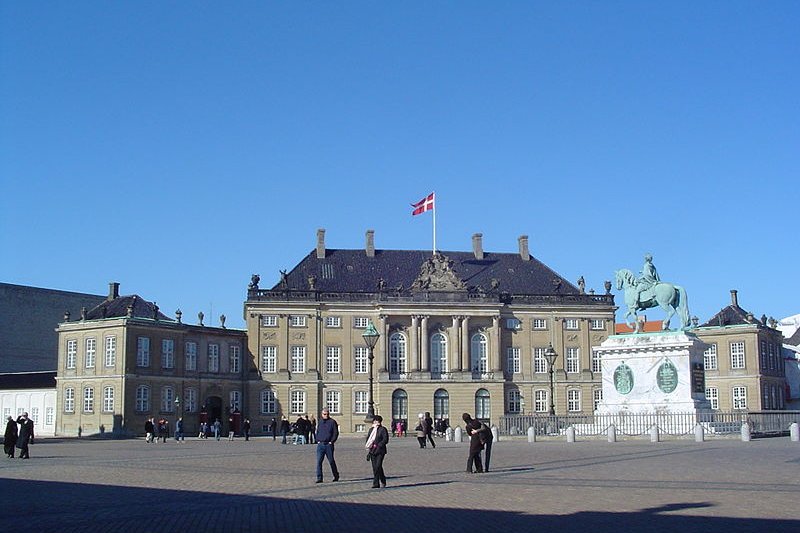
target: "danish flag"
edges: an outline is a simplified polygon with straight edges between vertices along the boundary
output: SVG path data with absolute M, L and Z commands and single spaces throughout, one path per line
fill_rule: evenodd
M 432 193 L 418 202 L 410 205 L 414 208 L 412 212 L 412 216 L 421 214 L 427 211 L 434 209 L 435 199 L 435 193 Z

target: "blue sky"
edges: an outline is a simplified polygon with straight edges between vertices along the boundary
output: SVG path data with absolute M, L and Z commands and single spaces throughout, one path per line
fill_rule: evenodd
M 529 234 L 531 253 L 573 282 L 581 275 L 598 291 L 618 267 L 640 271 L 644 252 L 652 252 L 662 278 L 687 287 L 691 312 L 705 320 L 730 301 L 729 289 L 738 289 L 742 307 L 778 318 L 800 312 L 796 278 L 798 181 L 800 169 L 800 3 L 794 2 L 256 2 L 0 3 L 0 282 L 104 294 L 109 281 L 120 281 L 123 292 L 156 301 L 167 315 L 181 307 L 185 317 L 225 313 L 230 326 L 243 327 L 242 307 L 251 273 L 259 273 L 267 287 L 314 248 L 316 228 L 326 227 L 329 248 L 361 248 L 366 229 L 374 229 L 377 248 L 430 249 L 431 214 L 411 218 L 409 204 L 437 191 L 437 246 L 444 250 L 471 250 L 471 234 L 482 232 L 485 251 L 516 252 L 518 235 Z

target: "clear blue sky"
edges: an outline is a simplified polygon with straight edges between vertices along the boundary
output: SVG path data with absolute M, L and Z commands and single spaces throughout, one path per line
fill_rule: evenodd
M 409 204 L 437 191 L 437 245 L 442 250 L 471 250 L 471 234 L 482 231 L 486 251 L 516 252 L 518 235 L 529 234 L 531 253 L 573 282 L 581 275 L 598 291 L 619 267 L 640 271 L 644 252 L 652 252 L 662 278 L 687 287 L 691 312 L 705 321 L 729 302 L 729 289 L 737 288 L 742 307 L 778 318 L 800 312 L 797 237 L 800 159 L 800 2 L 361 2 L 0 2 L 0 282 L 104 294 L 109 281 L 121 281 L 123 293 L 155 300 L 169 316 L 179 306 L 186 316 L 227 314 L 230 326 L 243 327 L 242 307 L 251 273 L 259 273 L 268 287 L 314 248 L 316 228 L 325 227 L 329 248 L 362 248 L 366 229 L 375 229 L 377 248 L 430 249 L 431 214 L 411 218 Z

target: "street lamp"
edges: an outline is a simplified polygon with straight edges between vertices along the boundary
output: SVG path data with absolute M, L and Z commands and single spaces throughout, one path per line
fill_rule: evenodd
M 364 421 L 371 424 L 375 416 L 373 394 L 373 372 L 374 350 L 380 336 L 380 335 L 370 319 L 362 335 L 363 338 L 369 350 L 368 358 L 369 364 L 369 382 L 368 405 L 368 412 Z
M 545 351 L 544 356 L 548 362 L 549 368 L 550 390 L 550 403 L 549 412 L 550 416 L 555 416 L 554 397 L 554 383 L 553 379 L 554 367 L 554 363 L 558 356 L 551 343 Z

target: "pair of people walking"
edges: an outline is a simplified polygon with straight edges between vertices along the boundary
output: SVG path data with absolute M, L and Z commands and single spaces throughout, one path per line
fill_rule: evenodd
M 415 429 L 420 448 L 426 448 L 428 442 L 430 442 L 432 448 L 437 447 L 432 437 L 433 431 L 433 421 L 430 415 L 430 412 L 423 413 L 419 413 L 418 418 L 419 422 Z
M 467 473 L 478 473 L 489 472 L 493 435 L 490 428 L 478 420 L 472 418 L 469 413 L 463 413 L 462 418 L 465 423 L 465 428 L 467 433 L 470 437 L 470 445 L 466 468 Z M 481 452 L 485 449 L 484 464 L 482 464 L 481 457 Z
M 28 413 L 24 412 L 15 420 L 9 415 L 7 419 L 7 424 L 4 436 L 4 451 L 8 458 L 14 458 L 15 454 L 15 448 L 20 450 L 19 459 L 29 459 L 29 445 L 34 444 L 34 424 L 32 420 L 28 418 Z

